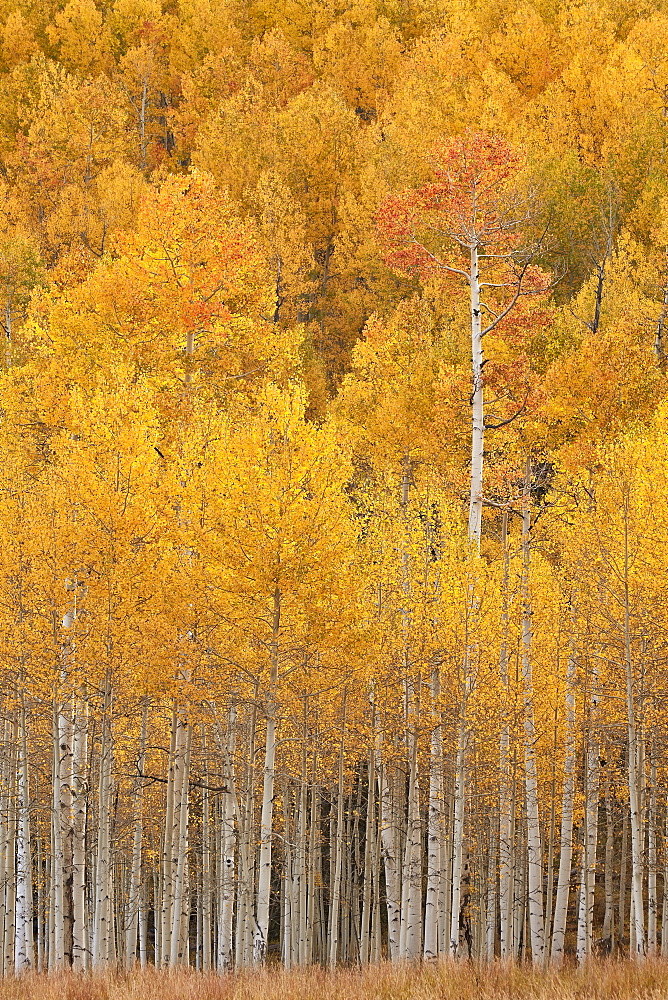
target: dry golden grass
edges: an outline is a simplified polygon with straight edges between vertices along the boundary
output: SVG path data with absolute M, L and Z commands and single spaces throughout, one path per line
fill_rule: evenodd
M 161 973 L 151 970 L 141 973 L 78 977 L 70 974 L 47 976 L 32 975 L 0 982 L 0 1000 L 512 1000 L 522 998 L 529 1000 L 619 1000 L 668 998 L 668 963 L 649 962 L 642 968 L 623 962 L 592 963 L 585 971 L 569 968 L 559 974 L 534 972 L 528 967 L 510 967 L 500 964 L 478 967 L 463 963 L 443 963 L 430 966 L 385 964 L 363 970 L 343 970 L 332 973 L 316 968 L 290 972 L 274 969 L 220 976 L 185 971 Z

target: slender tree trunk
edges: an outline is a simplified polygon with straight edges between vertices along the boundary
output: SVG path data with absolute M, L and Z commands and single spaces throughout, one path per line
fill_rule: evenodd
M 113 895 L 113 874 L 111 854 L 112 757 L 113 749 L 111 734 L 111 683 L 108 675 L 105 680 L 100 763 L 98 806 L 98 837 L 95 886 L 95 918 L 93 942 L 93 967 L 99 968 L 114 960 L 115 954 Z
M 245 788 L 243 798 L 243 811 L 239 816 L 239 865 L 240 871 L 237 892 L 235 963 L 238 968 L 248 965 L 253 961 L 255 879 L 255 854 L 253 846 L 255 842 L 255 753 L 258 692 L 259 688 L 256 682 L 249 722 L 248 743 L 248 760 L 245 775 Z M 234 858 L 232 854 L 229 866 L 225 863 L 224 878 L 231 874 L 231 881 L 224 883 L 229 886 L 229 900 L 234 900 Z M 228 798 L 222 797 L 225 823 L 233 822 Z M 235 784 L 231 753 L 228 765 L 228 779 L 233 788 Z M 227 967 L 219 950 L 218 968 Z M 223 946 L 219 935 L 219 949 Z M 231 947 L 231 923 L 229 941 Z M 234 803 L 238 799 L 235 792 Z
M 489 823 L 487 865 L 487 895 L 486 918 L 486 960 L 493 963 L 495 954 L 497 915 L 497 839 L 499 826 L 497 818 L 492 811 L 489 818 Z
M 329 948 L 329 968 L 334 968 L 338 962 L 342 866 L 343 862 L 344 799 L 343 786 L 343 773 L 345 734 L 345 698 L 344 698 L 337 792 L 336 835 L 334 849 L 334 872 L 332 881 L 331 912 L 331 924 Z M 330 852 L 333 846 L 330 839 Z
M 293 945 L 295 909 L 293 891 L 294 871 L 292 846 L 293 842 L 293 825 L 292 821 L 293 813 L 292 796 L 290 787 L 286 781 L 282 791 L 283 815 L 284 827 L 283 836 L 284 874 L 282 881 L 282 905 L 281 909 L 282 921 L 282 957 L 284 968 L 288 970 L 293 967 L 294 951 Z
M 166 795 L 165 820 L 162 861 L 162 898 L 160 918 L 160 937 L 159 966 L 164 967 L 169 965 L 171 950 L 171 937 L 174 903 L 174 822 L 178 812 L 176 808 L 176 785 L 178 781 L 177 740 L 180 736 L 176 703 L 172 707 Z
M 91 960 L 86 909 L 86 834 L 88 803 L 88 702 L 82 691 L 74 700 L 73 722 L 73 750 L 71 790 L 72 812 L 72 962 L 74 971 L 83 971 L 89 969 Z
M 64 867 L 63 840 L 61 817 L 61 764 L 60 715 L 57 696 L 54 700 L 53 725 L 54 753 L 52 784 L 52 842 L 51 865 L 51 898 L 50 902 L 51 926 L 48 968 L 50 972 L 63 968 L 65 960 L 64 891 Z
M 134 783 L 133 794 L 133 846 L 127 908 L 125 954 L 126 968 L 132 968 L 135 962 L 136 956 L 140 903 L 142 867 L 143 803 L 144 774 L 147 730 L 148 701 L 145 697 L 143 703 L 139 750 L 137 762 L 138 777 Z
M 363 880 L 361 929 L 360 940 L 360 964 L 368 965 L 370 956 L 370 920 L 372 909 L 372 892 L 375 875 L 373 870 L 375 825 L 375 775 L 374 746 L 373 741 L 369 749 L 367 783 L 367 801 L 365 827 L 365 838 Z M 372 720 L 372 731 L 375 731 L 375 716 Z M 372 715 L 375 715 L 375 710 L 372 706 Z
M 663 878 L 662 915 L 661 932 L 661 954 L 663 958 L 668 957 L 668 798 L 664 802 L 665 819 L 664 824 L 663 853 L 664 857 Z
M 629 574 L 629 545 L 628 532 L 629 510 L 629 498 L 628 493 L 624 499 L 624 634 L 627 714 L 628 726 L 628 778 L 631 832 L 632 868 L 632 892 L 633 934 L 634 942 L 633 957 L 642 962 L 646 952 L 643 913 L 643 873 L 641 816 L 639 796 L 638 767 L 638 742 L 635 718 L 635 701 L 632 650 Z
M 413 959 L 419 955 L 421 942 L 422 882 L 422 855 L 421 846 L 422 840 L 417 763 L 417 733 L 414 729 L 411 735 L 409 746 L 410 752 L 410 763 L 408 797 L 407 831 L 405 845 L 402 884 L 402 909 L 403 939 L 402 958 Z M 419 715 L 419 698 L 413 709 L 418 719 Z
M 620 866 L 619 893 L 618 906 L 618 936 L 620 947 L 623 943 L 625 928 L 626 904 L 627 865 L 628 857 L 628 813 L 624 805 L 622 807 L 623 814 L 622 823 L 622 836 Z
M 5 850 L 3 863 L 4 875 L 2 887 L 4 891 L 4 921 L 2 927 L 4 934 L 3 971 L 5 975 L 10 975 L 15 967 L 15 954 L 17 923 L 17 870 L 16 865 L 17 839 L 17 811 L 16 807 L 17 789 L 18 739 L 18 721 L 15 716 L 13 721 L 7 723 L 6 734 L 9 744 L 6 748 L 7 758 L 6 772 L 7 776 L 7 790 L 4 846 Z
M 556 812 L 556 768 L 557 746 L 557 710 L 555 705 L 555 718 L 554 739 L 550 796 L 550 818 L 547 871 L 546 896 L 545 941 L 546 957 L 549 953 L 549 944 L 551 936 L 554 896 L 554 859 Z
M 316 898 L 316 870 L 319 870 L 320 860 L 320 846 L 316 836 L 319 824 L 318 805 L 317 764 L 317 752 L 314 745 L 312 763 L 311 767 L 309 851 L 308 879 L 307 888 L 307 924 L 306 961 L 309 965 L 315 961 L 316 940 L 315 936 L 318 919 L 318 902 Z
M 604 954 L 611 955 L 614 950 L 614 906 L 613 883 L 614 848 L 614 820 L 610 789 L 609 773 L 606 773 L 605 790 L 606 835 L 604 880 L 605 894 L 605 908 L 602 935 L 602 946 Z
M 560 853 L 552 937 L 551 962 L 557 967 L 561 966 L 564 955 L 564 944 L 568 909 L 572 854 L 576 751 L 575 730 L 575 696 L 574 689 L 576 674 L 576 663 L 574 651 L 571 647 L 568 658 L 565 685 L 566 716 L 565 723 L 566 730 L 565 739 L 564 778 L 563 784 L 561 818 Z
M 203 971 L 208 972 L 212 969 L 212 889 L 211 824 L 211 803 L 209 787 L 210 779 L 208 752 L 206 741 L 206 734 L 203 728 L 202 735 L 202 745 L 204 756 L 204 780 L 205 786 L 202 791 L 202 833 L 201 856 L 202 871 L 201 886 L 201 907 L 198 911 L 198 915 L 201 921 L 201 967 Z
M 502 719 L 499 752 L 499 894 L 500 916 L 500 951 L 502 960 L 512 957 L 511 922 L 511 902 L 513 875 L 511 863 L 512 850 L 511 831 L 511 813 L 510 720 L 509 708 L 510 688 L 508 665 L 508 639 L 509 617 L 508 602 L 509 572 L 508 512 L 504 508 L 502 524 L 503 566 L 502 591 L 502 612 L 501 616 L 502 638 L 499 657 L 499 669 L 502 692 Z
M 307 869 L 308 817 L 307 809 L 308 779 L 307 769 L 308 765 L 308 758 L 307 705 L 305 700 L 304 711 L 303 742 L 299 791 L 298 826 L 297 839 L 297 904 L 298 910 L 297 951 L 296 960 L 301 967 L 307 964 L 308 907 Z
M 584 783 L 585 814 L 584 819 L 583 852 L 581 879 L 581 889 L 578 918 L 577 959 L 581 964 L 592 954 L 595 877 L 597 863 L 600 755 L 597 718 L 597 709 L 599 697 L 598 686 L 598 672 L 595 668 L 592 673 L 588 733 L 588 743 L 585 754 Z
M 401 911 L 400 902 L 399 874 L 397 861 L 395 828 L 396 818 L 394 813 L 391 774 L 386 758 L 382 763 L 379 775 L 379 797 L 381 809 L 381 829 L 380 834 L 385 873 L 389 957 L 393 961 L 399 960 L 399 946 Z
M 265 962 L 268 942 L 273 827 L 273 800 L 274 794 L 277 711 L 277 692 L 279 661 L 279 637 L 281 606 L 280 590 L 276 589 L 273 600 L 273 613 L 270 658 L 270 687 L 267 698 L 267 721 L 263 793 L 260 833 L 260 854 L 256 909 L 256 924 L 254 940 L 254 960 L 257 965 Z
M 657 950 L 657 911 L 658 907 L 657 892 L 657 833 L 656 829 L 657 815 L 657 804 L 656 787 L 657 779 L 656 756 L 654 742 L 652 739 L 650 766 L 650 789 L 648 819 L 648 870 L 647 883 L 648 905 L 647 940 L 647 954 L 655 957 Z
M 525 839 L 524 818 L 521 803 L 518 803 L 519 813 L 515 825 L 515 878 L 513 916 L 513 944 L 515 961 L 521 957 L 526 947 L 526 936 L 525 932 L 527 901 L 527 860 Z
M 481 535 L 483 496 L 484 415 L 483 400 L 483 354 L 478 247 L 474 243 L 470 251 L 470 290 L 472 369 L 472 391 L 471 395 L 472 415 L 472 432 L 470 494 L 468 533 L 469 540 L 479 548 Z
M 433 666 L 431 679 L 432 727 L 430 746 L 430 779 L 429 790 L 427 880 L 426 890 L 424 946 L 423 953 L 425 959 L 434 959 L 438 956 L 439 938 L 439 924 L 442 919 L 441 876 L 441 859 L 443 847 L 444 818 L 442 814 L 443 802 L 443 742 L 439 703 L 440 695 L 440 680 L 438 667 Z
M 452 887 L 451 904 L 450 939 L 449 949 L 452 957 L 457 957 L 460 952 L 460 912 L 461 908 L 464 852 L 464 834 L 466 791 L 466 758 L 468 734 L 467 727 L 467 701 L 468 667 L 467 665 L 458 730 L 457 754 L 455 768 L 453 834 Z
M 545 957 L 542 853 L 539 820 L 538 779 L 535 751 L 536 735 L 534 716 L 534 701 L 532 675 L 531 648 L 532 639 L 529 571 L 530 567 L 530 510 L 531 464 L 527 459 L 523 499 L 522 542 L 523 565 L 522 578 L 522 669 L 524 695 L 525 763 L 528 867 L 528 900 L 533 964 L 539 968 L 543 966 Z
M 443 923 L 439 930 L 440 935 L 439 946 L 439 955 L 450 955 L 451 906 L 452 902 L 452 875 L 454 855 L 454 843 L 452 834 L 454 826 L 454 795 L 448 787 L 446 802 L 447 812 L 445 818 L 445 842 L 442 863 L 441 894 L 443 901 Z M 444 768 L 444 788 L 446 785 L 446 774 Z M 448 779 L 447 785 L 451 784 Z
M 30 801 L 28 775 L 28 746 L 25 702 L 22 694 L 18 740 L 18 783 L 17 796 L 18 802 L 16 864 L 16 918 L 14 970 L 17 975 L 27 971 L 34 966 L 32 870 L 30 819 Z
M 175 804 L 175 826 L 178 811 L 178 828 L 175 855 L 176 867 L 173 898 L 173 914 L 169 965 L 187 964 L 187 950 L 190 903 L 188 871 L 189 818 L 189 784 L 192 726 L 185 722 L 178 722 L 183 731 L 180 740 L 177 735 L 177 747 L 180 751 L 179 764 L 178 798 Z
M 45 972 L 45 957 L 46 953 L 45 942 L 45 925 L 46 921 L 45 904 L 44 884 L 46 876 L 41 836 L 36 836 L 36 860 L 37 882 L 36 890 L 37 896 L 37 973 Z

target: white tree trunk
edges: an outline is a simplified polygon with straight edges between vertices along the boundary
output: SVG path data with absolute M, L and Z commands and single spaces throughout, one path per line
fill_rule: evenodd
M 576 751 L 575 730 L 575 698 L 574 687 L 576 675 L 576 662 L 574 652 L 571 648 L 568 658 L 565 685 L 565 696 L 566 706 L 564 776 L 562 798 L 560 847 L 560 854 L 556 896 L 554 910 L 551 957 L 552 964 L 558 967 L 562 964 L 564 953 L 564 943 L 568 909 L 572 856 L 573 823 Z
M 538 780 L 535 750 L 536 737 L 532 675 L 531 647 L 532 639 L 529 571 L 530 567 L 530 508 L 531 464 L 527 459 L 523 499 L 522 544 L 523 561 L 522 576 L 522 671 L 524 693 L 525 765 L 528 868 L 528 901 L 532 957 L 535 967 L 542 968 L 545 956 L 542 852 L 539 819 Z
M 271 868 L 273 827 L 273 803 L 275 768 L 276 731 L 275 708 L 272 702 L 267 708 L 267 721 L 263 792 L 260 832 L 260 853 L 256 911 L 256 924 L 254 940 L 254 961 L 258 964 L 265 962 L 268 940 Z
M 86 834 L 88 795 L 88 705 L 85 697 L 75 699 L 74 716 L 72 780 L 71 787 L 72 811 L 72 966 L 75 971 L 84 971 L 90 967 L 90 949 L 86 908 Z
M 628 846 L 628 810 L 623 806 L 622 809 L 622 830 L 621 849 L 618 903 L 618 938 L 621 943 L 624 936 L 626 910 L 627 877 Z
M 4 975 L 10 975 L 15 966 L 16 916 L 17 888 L 16 873 L 17 817 L 16 801 L 17 791 L 17 773 L 18 727 L 16 721 L 6 723 L 5 765 L 4 767 L 6 796 L 4 804 L 3 829 L 3 853 L 2 872 L 3 876 L 0 886 L 3 899 L 3 920 L 0 926 L 4 934 L 2 966 Z
M 272 636 L 270 658 L 270 687 L 267 698 L 267 721 L 262 810 L 261 814 L 259 871 L 256 906 L 256 923 L 254 941 L 254 960 L 256 964 L 265 963 L 268 941 L 270 894 L 273 831 L 273 806 L 275 771 L 277 695 L 281 599 L 280 592 L 276 590 L 273 601 Z
M 483 395 L 483 352 L 478 247 L 474 243 L 470 251 L 470 275 L 471 342 L 472 356 L 472 391 L 471 395 L 472 415 L 472 431 L 470 493 L 468 532 L 469 540 L 479 547 L 481 534 L 483 495 L 484 418 Z
M 579 963 L 583 962 L 592 954 L 594 896 L 598 838 L 599 781 L 600 767 L 599 763 L 600 753 L 597 724 L 598 690 L 598 674 L 595 668 L 592 674 L 592 685 L 588 740 L 588 744 L 585 756 L 585 806 L 580 898 L 578 912 L 577 957 Z
M 624 638 L 628 735 L 628 779 L 631 833 L 632 867 L 632 890 L 631 894 L 633 929 L 632 939 L 634 945 L 631 956 L 640 961 L 644 960 L 646 950 L 643 914 L 643 890 L 642 821 L 639 796 L 638 767 L 638 744 L 635 717 L 635 701 L 631 633 L 629 577 L 628 524 L 629 514 L 628 495 L 625 499 L 624 522 Z
M 374 877 L 373 863 L 375 851 L 374 843 L 375 833 L 375 776 L 374 745 L 372 741 L 369 752 L 368 761 L 367 788 L 367 803 L 365 829 L 364 867 L 363 874 L 362 907 L 360 942 L 359 948 L 361 965 L 368 965 L 370 956 L 370 921 L 372 909 L 372 897 Z M 372 721 L 372 731 L 375 731 L 375 717 Z
M 31 842 L 30 831 L 30 802 L 28 776 L 28 753 L 25 705 L 21 704 L 20 725 L 18 736 L 18 802 L 16 864 L 16 910 L 15 955 L 14 969 L 17 976 L 32 968 L 34 963 Z
M 430 771 L 429 794 L 427 877 L 425 911 L 425 923 L 423 955 L 425 959 L 434 959 L 438 956 L 439 938 L 439 924 L 442 919 L 441 874 L 444 826 L 443 807 L 443 743 L 439 704 L 440 692 L 440 681 L 438 667 L 433 667 L 431 679 L 432 716 L 432 727 L 430 746 Z
M 466 791 L 466 758 L 468 734 L 466 713 L 467 709 L 467 696 L 464 692 L 458 729 L 457 757 L 455 767 L 453 832 L 452 885 L 450 920 L 450 936 L 449 949 L 452 957 L 456 958 L 460 952 L 460 917 L 464 848 L 464 834 Z M 464 682 L 465 689 L 468 682 L 467 675 Z M 465 672 L 468 675 L 468 665 Z
M 126 967 L 131 969 L 135 963 L 136 957 L 141 891 L 142 858 L 144 770 L 147 728 L 148 702 L 145 697 L 143 705 L 139 750 L 137 762 L 138 775 L 134 783 L 133 792 L 133 846 L 127 906 L 126 929 L 125 956 Z
M 180 740 L 177 735 L 178 766 L 179 776 L 175 806 L 175 827 L 178 831 L 175 847 L 176 870 L 174 879 L 172 929 L 171 933 L 170 966 L 174 966 L 188 963 L 188 933 L 190 908 L 188 869 L 189 817 L 189 781 L 192 726 L 184 721 L 178 721 L 182 732 Z
M 232 753 L 228 759 L 228 781 L 234 793 L 234 802 L 238 822 L 239 872 L 237 891 L 235 957 L 235 964 L 237 968 L 251 964 L 253 960 L 253 941 L 254 929 L 253 918 L 255 894 L 255 876 L 254 857 L 255 829 L 254 825 L 255 807 L 255 752 L 258 688 L 256 683 L 248 727 L 248 757 L 245 773 L 246 777 L 243 795 L 243 811 L 237 804 L 236 782 L 232 765 Z M 228 822 L 230 814 L 229 799 L 222 797 L 223 810 Z M 223 904 L 222 887 L 219 902 L 219 920 L 223 923 L 221 915 Z M 227 867 L 219 869 L 219 880 L 227 876 Z M 233 878 L 234 866 L 232 857 L 230 869 Z M 219 951 L 218 968 L 223 968 Z M 233 883 L 230 890 L 232 900 L 235 887 Z M 219 933 L 219 950 L 221 946 L 221 938 Z
M 330 968 L 335 968 L 339 955 L 339 932 L 341 900 L 341 888 L 344 842 L 344 807 L 343 772 L 345 729 L 345 700 L 344 702 L 338 776 L 337 795 L 336 836 L 335 845 L 330 844 L 330 851 L 334 849 L 334 874 L 331 886 L 330 919 L 329 964 Z
M 111 852 L 111 820 L 113 748 L 111 734 L 111 685 L 108 676 L 105 682 L 103 714 L 98 806 L 98 837 L 95 884 L 95 913 L 93 943 L 93 967 L 100 968 L 115 960 L 115 944 L 113 898 L 113 874 Z
M 497 849 L 498 820 L 492 813 L 489 819 L 489 839 L 487 857 L 487 892 L 485 953 L 487 962 L 493 962 L 495 957 L 497 917 Z
M 555 704 L 553 756 L 551 764 L 550 805 L 550 817 L 546 893 L 545 932 L 545 956 L 547 961 L 549 953 L 549 947 L 553 915 L 554 893 L 554 861 L 556 814 L 556 771 L 557 749 L 557 731 L 558 709 Z
M 212 969 L 212 909 L 213 891 L 211 837 L 211 808 L 208 749 L 206 741 L 206 732 L 202 726 L 202 747 L 204 755 L 204 786 L 202 790 L 201 892 L 201 907 L 198 913 L 198 920 L 201 920 L 201 969 L 207 973 Z
M 222 844 L 222 875 L 220 908 L 219 949 L 217 966 L 219 970 L 228 970 L 232 969 L 233 943 L 233 925 L 235 890 L 235 857 L 236 835 L 234 823 L 236 796 L 231 787 L 229 791 L 223 794 L 222 828 L 221 832 Z M 230 742 L 230 757 L 227 770 L 227 780 L 232 784 L 234 775 L 232 754 L 234 743 Z M 233 731 L 235 716 L 230 714 L 230 727 Z M 246 855 L 248 858 L 248 845 L 246 845 Z M 234 739 L 233 732 L 229 740 Z
M 163 968 L 169 966 L 171 951 L 171 937 L 174 903 L 174 846 L 176 838 L 174 826 L 178 821 L 178 811 L 176 803 L 178 781 L 179 777 L 177 740 L 181 734 L 175 702 L 172 709 L 166 795 L 165 818 L 162 858 L 162 884 L 160 922 L 160 947 L 156 964 Z
M 603 953 L 609 955 L 613 954 L 614 948 L 614 905 L 613 882 L 614 852 L 614 821 L 610 789 L 609 773 L 606 777 L 605 792 L 606 833 L 604 882 L 605 892 L 605 909 L 602 936 L 602 943 Z
M 385 874 L 389 956 L 392 961 L 399 960 L 399 948 L 401 913 L 399 872 L 396 851 L 395 825 L 396 821 L 389 768 L 386 760 L 381 767 L 379 777 L 379 794 L 381 810 L 381 829 L 380 833 Z M 379 751 L 376 756 L 380 759 Z
M 54 755 L 52 785 L 52 844 L 50 909 L 51 919 L 51 931 L 49 943 L 49 956 L 48 967 L 51 972 L 63 968 L 65 956 L 64 903 L 64 868 L 63 837 L 61 821 L 61 752 L 60 747 L 61 715 L 57 699 L 54 699 L 53 724 Z
M 316 837 L 319 813 L 318 807 L 317 768 L 317 752 L 314 747 L 312 765 L 309 843 L 309 853 L 307 899 L 308 912 L 307 923 L 306 962 L 310 964 L 315 961 L 315 934 L 318 910 L 318 901 L 316 897 L 316 870 L 320 871 L 320 844 Z
M 647 940 L 647 954 L 655 957 L 657 950 L 657 911 L 658 907 L 657 892 L 657 807 L 656 784 L 657 780 L 656 753 L 653 740 L 652 740 L 650 767 L 650 790 L 648 820 L 648 872 L 647 883 L 648 905 Z
M 411 735 L 410 748 L 411 760 L 409 778 L 407 827 L 404 856 L 402 884 L 402 958 L 415 959 L 420 953 L 421 947 L 422 879 L 422 831 L 420 814 L 419 787 L 417 768 L 417 735 L 414 731 Z M 419 706 L 415 707 L 419 716 Z
M 512 803 L 510 749 L 510 710 L 509 706 L 510 688 L 508 665 L 508 632 L 509 622 L 508 599 L 509 574 L 508 512 L 504 508 L 502 525 L 503 563 L 502 594 L 502 638 L 499 656 L 499 669 L 502 692 L 502 720 L 499 750 L 499 895 L 500 917 L 500 951 L 502 959 L 509 959 L 513 955 L 511 914 L 512 906 L 513 871 L 512 860 L 512 828 L 511 807 Z
M 307 962 L 308 912 L 308 903 L 307 840 L 308 813 L 307 797 L 308 785 L 307 768 L 308 764 L 307 751 L 307 745 L 308 735 L 306 721 L 306 704 L 304 711 L 305 718 L 303 733 L 304 744 L 302 754 L 299 796 L 297 846 L 297 892 L 298 920 L 297 961 L 300 966 L 305 966 Z

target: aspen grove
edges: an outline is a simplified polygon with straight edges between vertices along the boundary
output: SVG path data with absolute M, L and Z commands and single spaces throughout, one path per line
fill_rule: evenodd
M 265 966 L 351 966 L 424 959 L 525 962 L 537 972 L 603 956 L 668 958 L 668 82 L 668 4 L 569 0 L 320 0 L 311 4 L 257 0 L 0 0 L 0 552 L 0 969 L 4 973 L 191 967 L 209 973 Z

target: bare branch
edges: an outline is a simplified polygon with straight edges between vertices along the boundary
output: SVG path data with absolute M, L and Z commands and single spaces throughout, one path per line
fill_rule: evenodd
M 525 411 L 528 400 L 530 389 L 527 388 L 524 401 L 520 409 L 510 417 L 498 423 L 489 424 L 485 421 L 485 429 L 498 429 L 508 425 L 511 423 Z

